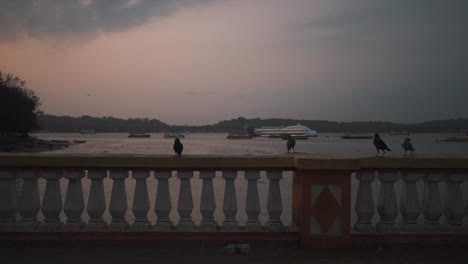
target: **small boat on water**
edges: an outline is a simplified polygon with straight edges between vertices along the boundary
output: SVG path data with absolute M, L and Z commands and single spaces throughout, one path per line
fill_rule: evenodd
M 409 135 L 409 133 L 405 131 L 397 131 L 393 132 L 389 132 L 389 135 L 405 135 L 405 136 Z
M 163 137 L 166 138 L 185 138 L 184 134 L 180 133 L 165 133 Z
M 374 137 L 371 135 L 353 135 L 347 134 L 349 135 L 344 135 L 340 138 L 343 139 L 371 139 Z
M 80 144 L 88 142 L 85 140 L 75 140 L 72 142 Z
M 435 141 L 446 142 L 468 142 L 468 137 L 449 137 L 451 138 L 442 139 L 438 139 Z
M 298 140 L 308 140 L 309 136 L 306 134 L 290 134 L 284 133 L 286 134 L 282 134 L 281 137 L 284 140 L 290 139 L 289 138 L 290 135 L 293 139 Z
M 228 134 L 227 139 L 252 139 L 253 137 L 252 135 L 246 134 Z
M 83 134 L 87 134 L 91 135 L 96 134 L 95 130 L 89 129 L 84 129 L 79 131 L 81 132 L 79 133 Z
M 278 138 L 282 136 L 279 136 L 283 134 L 295 135 L 299 135 L 301 136 L 305 134 L 309 137 L 318 137 L 317 132 L 305 126 L 298 124 L 299 125 L 295 125 L 286 127 L 265 127 L 259 128 L 254 130 L 254 133 L 263 137 L 272 137 L 277 136 Z
M 149 138 L 150 136 L 150 134 L 142 133 L 130 133 L 128 136 L 128 138 Z
M 51 141 L 55 143 L 67 143 L 65 144 L 71 143 L 69 141 L 65 140 L 56 140 L 52 139 Z

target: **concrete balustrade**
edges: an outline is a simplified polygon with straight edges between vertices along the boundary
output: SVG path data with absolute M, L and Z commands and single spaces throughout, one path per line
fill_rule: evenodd
M 380 217 L 380 221 L 377 225 L 377 231 L 385 233 L 386 232 L 393 232 L 395 223 L 394 221 L 398 213 L 396 198 L 395 193 L 394 184 L 398 179 L 397 173 L 390 171 L 379 171 L 378 174 L 379 181 L 381 182 L 380 187 L 379 198 L 377 208 L 378 213 Z
M 182 159 L 148 156 L 113 156 L 28 155 L 9 155 L 0 159 L 0 232 L 25 232 L 38 231 L 45 232 L 135 231 L 208 232 L 256 232 L 297 230 L 301 241 L 344 241 L 357 234 L 428 234 L 467 233 L 468 219 L 468 183 L 468 160 L 462 159 L 316 159 L 300 157 L 186 157 Z M 285 192 L 281 185 L 285 171 L 296 171 L 291 195 L 294 199 L 291 204 L 282 199 Z M 292 226 L 285 226 L 282 220 L 285 208 L 292 207 Z M 246 188 L 239 198 L 245 198 L 245 209 L 238 199 L 239 191 L 235 186 L 245 180 Z M 61 179 L 68 184 L 64 193 L 65 201 L 62 205 Z M 149 221 L 152 198 L 156 217 Z M 45 181 L 45 188 L 41 196 L 37 181 Z M 354 171 L 357 179 L 354 190 L 350 185 Z M 259 179 L 268 183 L 259 191 Z M 23 179 L 19 194 L 16 179 Z M 195 224 L 195 215 L 201 215 L 199 224 Z M 351 202 L 351 192 L 356 192 L 356 199 Z M 221 193 L 222 200 L 217 201 L 215 193 Z M 127 204 L 128 198 L 133 199 L 130 210 Z M 111 219 L 102 219 L 107 210 Z M 192 186 L 201 186 L 201 190 L 194 191 Z M 111 186 L 104 186 L 104 180 L 110 182 Z M 38 221 L 38 212 L 45 216 Z M 148 180 L 157 184 L 148 186 Z M 357 213 L 351 218 L 351 210 Z M 84 197 L 89 192 L 86 204 Z M 215 180 L 223 183 L 218 186 Z M 153 174 L 155 179 L 148 179 Z
M 422 179 L 424 175 L 423 173 L 405 172 L 399 172 L 403 183 L 400 199 L 400 204 L 399 208 L 401 215 L 401 227 L 403 232 L 408 232 L 415 231 L 418 218 L 421 212 L 418 192 L 417 188 L 416 183 Z
M 67 231 L 77 231 L 81 230 L 84 224 L 81 218 L 83 212 L 85 208 L 85 205 L 83 195 L 82 185 L 81 181 L 84 176 L 84 170 L 64 170 L 63 173 L 64 177 L 69 180 L 68 181 L 67 195 L 65 201 L 64 208 L 64 212 L 67 218 L 67 222 L 63 225 L 62 230 Z
M 17 200 L 15 175 L 13 170 L 0 170 L 0 231 L 7 231 L 13 228 L 14 224 L 16 220 Z
M 372 183 L 375 179 L 375 171 L 364 171 L 356 173 L 356 177 L 359 181 L 359 184 L 357 192 L 357 197 L 355 203 L 355 210 L 358 218 L 354 226 L 354 230 L 358 232 L 369 233 L 376 231 L 372 225 L 372 219 L 375 213 L 372 187 Z
M 107 176 L 107 170 L 90 170 L 87 174 L 88 179 L 90 179 L 91 183 L 89 195 L 87 205 L 87 212 L 90 218 L 88 224 L 84 227 L 88 231 L 103 230 L 107 228 L 107 224 L 103 220 L 103 215 L 106 208 L 103 179 Z
M 154 230 L 165 231 L 171 230 L 173 225 L 172 221 L 169 219 L 169 215 L 172 208 L 169 185 L 168 180 L 171 176 L 171 171 L 155 171 L 155 177 L 158 181 L 157 193 L 156 197 L 155 206 L 155 212 L 157 216 L 157 222 L 153 228 Z

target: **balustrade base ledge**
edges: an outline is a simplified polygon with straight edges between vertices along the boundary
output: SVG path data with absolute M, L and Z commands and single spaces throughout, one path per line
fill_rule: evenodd
M 232 243 L 272 246 L 299 246 L 299 236 L 297 232 L 200 232 L 175 232 L 171 231 L 165 232 L 154 232 L 148 231 L 144 232 L 118 231 L 100 231 L 92 232 L 82 231 L 80 232 L 0 232 L 0 246 L 17 245 L 111 245 L 146 245 L 150 244 L 161 245 L 183 245 L 194 246 L 217 245 L 224 245 Z
M 350 234 L 350 244 L 353 246 L 420 246 L 439 246 L 464 245 L 468 246 L 468 234 L 401 234 Z

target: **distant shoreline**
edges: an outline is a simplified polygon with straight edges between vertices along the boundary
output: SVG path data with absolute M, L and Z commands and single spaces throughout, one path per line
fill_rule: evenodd
M 83 130 L 92 130 L 98 133 L 162 133 L 166 132 L 177 133 L 191 132 L 194 133 L 245 133 L 248 126 L 255 128 L 266 127 L 270 126 L 277 127 L 282 127 L 300 124 L 320 133 L 342 133 L 347 134 L 403 132 L 412 133 L 455 133 L 468 134 L 468 118 L 462 119 L 453 119 L 430 121 L 410 124 L 375 121 L 340 122 L 321 120 L 286 119 L 272 118 L 268 119 L 254 118 L 249 119 L 242 117 L 229 120 L 224 120 L 214 124 L 208 125 L 171 125 L 163 122 L 157 119 L 139 118 L 131 118 L 125 119 L 110 117 L 98 117 L 84 116 L 78 117 L 47 115 L 42 115 L 38 117 L 42 130 L 38 132 L 52 133 L 78 133 Z
M 12 136 L 0 135 L 0 152 L 13 153 L 32 153 L 62 149 L 68 147 L 70 143 L 55 142 L 51 140 L 38 139 L 30 136 L 25 137 L 21 136 Z

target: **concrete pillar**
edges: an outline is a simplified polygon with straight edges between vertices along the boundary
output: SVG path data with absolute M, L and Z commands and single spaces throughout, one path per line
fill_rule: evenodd
M 377 206 L 377 210 L 380 217 L 379 223 L 377 223 L 376 228 L 377 232 L 387 233 L 395 231 L 394 221 L 398 213 L 398 211 L 395 193 L 394 184 L 399 178 L 397 172 L 378 171 L 378 178 L 381 183 L 380 187 L 379 198 Z
M 143 231 L 149 229 L 150 222 L 148 220 L 147 215 L 150 207 L 149 200 L 147 184 L 146 180 L 149 176 L 150 171 L 142 170 L 134 170 L 132 173 L 132 177 L 136 180 L 132 210 L 135 217 L 135 221 L 131 229 L 134 230 Z
M 238 230 L 238 223 L 236 218 L 237 212 L 237 200 L 234 180 L 237 178 L 237 171 L 223 171 L 223 177 L 225 180 L 225 188 L 223 206 L 223 210 L 225 217 L 221 230 L 226 231 L 233 231 Z
M 44 231 L 58 231 L 62 224 L 59 218 L 60 213 L 63 207 L 62 202 L 60 186 L 59 180 L 61 177 L 56 170 L 50 169 L 39 171 L 39 175 L 47 181 L 44 195 L 42 205 L 42 213 L 45 218 L 43 223 L 39 226 L 39 230 Z
M 14 226 L 16 221 L 17 199 L 16 188 L 16 181 L 15 174 L 13 170 L 0 170 L 0 231 L 13 231 Z
M 250 231 L 258 231 L 262 229 L 259 221 L 260 209 L 260 205 L 259 198 L 257 181 L 260 177 L 260 171 L 254 171 L 250 170 L 245 172 L 245 177 L 248 181 L 247 191 L 246 204 L 246 212 L 248 217 L 247 224 L 247 229 Z
M 283 177 L 282 171 L 267 171 L 267 178 L 269 179 L 269 183 L 267 203 L 267 208 L 269 215 L 269 219 L 267 223 L 266 222 L 266 227 L 271 231 L 282 231 L 284 226 L 280 218 L 283 211 L 282 204 L 282 200 L 280 187 L 279 182 Z
M 63 176 L 68 179 L 67 193 L 64 206 L 64 212 L 67 217 L 67 221 L 62 227 L 62 231 L 78 231 L 82 229 L 84 224 L 81 217 L 85 207 L 83 195 L 82 184 L 81 180 L 84 176 L 84 170 L 63 170 Z
M 367 233 L 375 231 L 374 227 L 372 225 L 372 219 L 375 213 L 372 188 L 372 183 L 375 179 L 375 171 L 363 171 L 356 173 L 356 177 L 359 181 L 359 183 L 356 200 L 355 206 L 355 210 L 358 218 L 356 224 L 354 225 L 354 229 L 359 232 Z
M 154 230 L 165 231 L 172 229 L 173 225 L 169 218 L 169 215 L 172 208 L 169 185 L 168 180 L 171 176 L 172 171 L 156 171 L 154 177 L 158 180 L 158 184 L 156 197 L 155 204 L 155 212 L 157 216 L 157 220 L 155 225 L 153 227 Z
M 463 198 L 461 185 L 464 181 L 465 175 L 461 173 L 453 173 L 446 176 L 446 187 L 445 208 L 444 213 L 447 223 L 453 227 L 462 225 L 465 212 L 464 200 Z
M 110 200 L 109 211 L 112 217 L 111 223 L 107 229 L 117 231 L 128 229 L 129 226 L 125 218 L 126 213 L 128 208 L 127 202 L 127 198 L 125 184 L 124 180 L 128 177 L 128 171 L 124 170 L 116 170 L 110 172 L 110 177 L 113 181 L 112 191 Z
M 88 231 L 104 230 L 107 226 L 102 217 L 106 207 L 103 180 L 107 175 L 107 170 L 88 170 L 87 176 L 91 181 L 91 185 L 87 205 L 87 212 L 90 218 L 88 223 L 85 225 L 84 229 Z
M 416 183 L 423 178 L 424 174 L 423 173 L 413 172 L 409 173 L 405 172 L 400 173 L 403 183 L 402 190 L 400 198 L 400 211 L 402 219 L 401 227 L 403 231 L 415 231 L 417 220 L 419 216 L 420 212 L 420 207 Z
M 441 216 L 443 211 L 440 192 L 439 193 L 439 188 L 438 183 L 444 179 L 444 173 L 434 172 L 436 173 L 428 173 L 423 177 L 424 183 L 423 195 L 422 204 L 422 211 L 425 219 L 424 222 L 429 225 L 437 225 L 440 223 L 439 220 Z
M 213 178 L 215 178 L 215 171 L 200 171 L 200 177 L 203 181 L 201 199 L 200 209 L 203 219 L 200 225 L 200 230 L 205 231 L 216 231 L 217 225 L 214 219 L 214 214 L 216 207 L 213 184 Z
M 35 231 L 39 224 L 37 220 L 37 214 L 40 209 L 40 201 L 38 189 L 37 176 L 34 170 L 20 170 L 16 172 L 18 177 L 24 180 L 22 192 L 19 198 L 18 203 L 18 210 L 21 217 L 20 222 L 16 225 L 18 231 Z
M 193 200 L 191 186 L 191 182 L 190 180 L 193 176 L 193 171 L 178 171 L 177 176 L 180 180 L 180 184 L 178 206 L 178 211 L 180 218 L 180 220 L 176 228 L 177 230 L 184 231 L 190 231 L 194 229 L 194 224 L 191 216 L 193 209 Z

